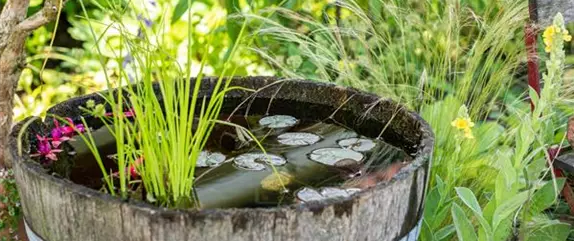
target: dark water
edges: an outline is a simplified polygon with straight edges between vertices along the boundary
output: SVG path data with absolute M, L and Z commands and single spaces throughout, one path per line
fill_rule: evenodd
M 334 124 L 301 120 L 293 127 L 275 129 L 262 126 L 258 122 L 263 116 L 253 116 L 248 118 L 235 116 L 226 118 L 227 120 L 245 127 L 252 131 L 262 143 L 267 153 L 281 156 L 286 160 L 286 164 L 275 167 L 275 171 L 268 165 L 261 171 L 246 170 L 238 167 L 231 161 L 227 161 L 216 167 L 210 167 L 196 168 L 196 174 L 195 189 L 202 208 L 229 207 L 269 207 L 297 202 L 296 192 L 302 188 L 339 187 L 369 173 L 383 170 L 392 163 L 410 160 L 410 156 L 401 150 L 379 140 L 372 139 L 376 145 L 373 149 L 361 153 L 365 156 L 360 163 L 347 160 L 340 161 L 336 166 L 332 166 L 310 160 L 310 153 L 321 148 L 340 148 L 338 141 L 352 137 L 359 137 L 356 133 Z M 95 159 L 87 147 L 80 138 L 69 142 L 76 153 L 74 157 L 72 174 L 69 178 L 74 182 L 99 190 L 102 188 L 102 175 Z M 208 142 L 206 149 L 211 152 L 219 152 L 224 154 L 228 160 L 244 153 L 260 152 L 255 143 L 251 142 L 246 143 L 239 140 L 237 131 L 232 127 L 217 125 Z M 290 146 L 279 143 L 277 136 L 287 132 L 298 132 L 311 133 L 321 137 L 320 141 L 310 145 L 302 146 Z M 93 132 L 99 147 L 100 155 L 104 157 L 115 154 L 116 144 L 113 137 L 106 129 L 102 128 Z M 105 162 L 106 169 L 113 171 L 115 164 L 113 159 L 106 158 Z M 279 176 L 286 188 L 268 188 L 279 186 Z

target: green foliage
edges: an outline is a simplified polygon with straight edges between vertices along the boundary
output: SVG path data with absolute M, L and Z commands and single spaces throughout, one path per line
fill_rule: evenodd
M 8 171 L 2 170 L 2 174 L 0 178 L 0 185 L 3 189 L 3 193 L 0 194 L 0 204 L 6 207 L 0 210 L 0 230 L 4 233 L 9 233 L 11 237 L 16 233 L 21 215 L 21 210 L 19 200 L 18 192 L 12 170 Z
M 261 48 L 255 50 L 283 75 L 295 78 L 308 78 L 320 81 L 327 81 L 368 90 L 396 100 L 418 110 L 435 132 L 435 146 L 430 187 L 426 201 L 421 238 L 425 240 L 451 240 L 456 229 L 457 238 L 465 240 L 506 240 L 515 234 L 515 228 L 520 227 L 520 235 L 525 238 L 530 232 L 526 224 L 537 225 L 532 215 L 540 216 L 549 203 L 554 203 L 557 193 L 542 188 L 547 181 L 545 150 L 555 142 L 557 130 L 562 125 L 551 117 L 561 98 L 554 84 L 549 85 L 547 92 L 554 90 L 553 94 L 531 97 L 544 112 L 537 112 L 531 118 L 528 104 L 517 98 L 515 102 L 502 105 L 498 103 L 507 89 L 515 84 L 514 74 L 523 61 L 523 27 L 528 15 L 526 1 L 501 1 L 487 4 L 483 1 L 382 1 L 376 0 L 354 1 L 339 1 L 341 16 L 331 15 L 318 21 L 312 16 L 285 9 L 277 9 L 278 16 L 292 20 L 298 25 L 285 25 L 278 19 L 247 15 L 249 21 L 264 25 L 259 32 Z M 468 106 L 468 113 L 462 116 L 454 111 Z M 466 123 L 459 127 L 453 127 L 457 118 Z M 495 112 L 499 117 L 491 118 Z M 560 181 L 549 181 L 555 185 Z M 536 195 L 535 201 L 528 201 Z M 471 120 L 476 120 L 476 127 Z
M 107 84 L 112 87 L 114 82 L 121 86 L 137 83 L 133 87 L 119 88 L 118 93 L 110 92 L 103 95 L 107 105 L 112 108 L 113 118 L 102 117 L 99 105 L 89 101 L 84 109 L 94 116 L 99 116 L 116 140 L 119 187 L 116 187 L 114 178 L 104 167 L 102 159 L 90 131 L 81 137 L 89 146 L 103 172 L 108 191 L 113 195 L 119 195 L 126 200 L 130 194 L 130 185 L 131 181 L 130 169 L 134 169 L 139 174 L 147 195 L 147 201 L 163 206 L 182 208 L 194 207 L 199 204 L 194 195 L 194 184 L 195 164 L 214 126 L 217 122 L 226 92 L 237 87 L 230 87 L 231 82 L 223 77 L 229 75 L 233 76 L 236 69 L 231 66 L 229 61 L 222 61 L 223 68 L 212 92 L 212 98 L 198 98 L 207 58 L 203 58 L 197 67 L 192 62 L 193 45 L 187 45 L 187 55 L 184 63 L 173 58 L 174 46 L 166 43 L 156 28 L 163 29 L 166 21 L 162 18 L 156 25 L 145 19 L 141 20 L 140 28 L 137 34 L 133 34 L 122 22 L 114 22 L 105 28 L 114 29 L 119 33 L 118 54 L 113 51 L 107 54 L 116 54 L 118 79 L 107 78 Z M 110 7 L 109 12 L 128 15 L 139 19 L 149 13 L 130 4 L 124 8 Z M 92 40 L 98 43 L 104 35 L 97 35 L 94 28 L 90 28 Z M 187 32 L 187 41 L 191 44 L 194 29 L 188 25 Z M 124 113 L 128 107 L 132 111 L 134 120 L 130 120 Z M 156 96 L 153 85 L 159 82 L 160 96 Z M 97 46 L 97 53 L 105 57 L 105 49 Z M 83 13 L 91 27 L 94 20 L 89 19 L 88 11 Z M 209 46 L 205 46 L 203 56 L 209 56 Z M 239 45 L 234 45 L 230 56 L 233 57 Z M 188 20 L 193 18 L 191 8 L 187 10 Z M 193 77 L 198 77 L 197 81 L 189 81 Z M 245 27 L 240 30 L 239 38 Z M 210 36 L 209 43 L 214 36 Z M 101 61 L 105 68 L 106 63 Z
M 179 0 L 176 6 L 175 6 L 171 21 L 172 24 L 178 21 L 184 14 L 189 8 L 190 2 L 193 4 L 194 1 L 184 0 Z
M 452 212 L 454 223 L 456 230 L 458 238 L 458 240 L 465 241 L 474 241 L 478 240 L 478 238 L 474 230 L 474 228 L 472 224 L 464 212 L 457 204 L 453 204 L 452 207 Z
M 553 119 L 548 116 L 554 114 L 554 106 L 560 101 L 555 89 L 562 84 L 562 67 L 548 68 L 548 73 L 544 75 L 546 80 L 545 88 L 540 96 L 530 88 L 529 95 L 535 107 L 532 113 L 516 113 L 515 115 L 521 119 L 514 134 L 514 147 L 506 158 L 498 161 L 503 164 L 497 177 L 493 196 L 486 205 L 484 216 L 478 210 L 474 194 L 469 190 L 462 188 L 456 188 L 459 197 L 475 215 L 480 224 L 479 228 L 480 234 L 484 234 L 486 238 L 479 240 L 507 240 L 513 228 L 514 220 L 518 219 L 520 226 L 518 233 L 521 240 L 540 240 L 552 231 L 559 233 L 551 239 L 558 240 L 565 240 L 569 234 L 569 225 L 548 219 L 543 212 L 557 201 L 557 197 L 564 184 L 564 179 L 553 179 L 549 181 L 544 181 L 544 172 L 548 171 L 544 164 L 547 157 L 545 151 L 548 147 L 545 143 L 553 143 L 555 137 L 547 133 L 554 133 L 554 129 L 547 127 L 552 125 Z M 562 66 L 564 59 L 562 47 L 562 35 L 560 34 L 553 43 L 547 65 Z M 563 23 L 559 14 L 552 27 L 563 28 Z M 466 222 L 471 220 L 456 220 L 452 222 Z M 457 225 L 457 232 L 462 232 Z M 453 208 L 453 216 L 457 212 Z
M 328 22 L 315 20 L 314 16 L 286 9 L 277 9 L 277 15 L 292 20 L 296 25 L 285 25 L 278 19 L 247 16 L 253 22 L 260 22 L 265 25 L 259 32 L 261 48 L 257 50 L 263 58 L 276 67 L 279 72 L 290 77 L 309 78 L 321 81 L 329 81 L 373 91 L 400 101 L 418 109 L 421 103 L 429 103 L 451 94 L 461 101 L 472 102 L 470 113 L 473 118 L 486 115 L 485 111 L 493 105 L 493 99 L 505 89 L 515 68 L 519 64 L 520 44 L 510 49 L 508 42 L 519 41 L 526 16 L 526 3 L 515 3 L 496 15 L 476 21 L 466 17 L 475 13 L 456 1 L 450 1 L 409 3 L 409 1 L 370 1 L 370 5 L 377 3 L 383 14 L 371 14 L 354 1 L 341 1 L 341 16 L 339 20 L 333 15 L 326 17 Z M 297 69 L 285 61 L 297 55 L 301 57 L 302 63 Z M 493 11 L 500 5 L 494 4 L 489 8 Z M 337 22 L 339 27 L 333 27 Z
M 42 116 L 49 107 L 71 97 L 106 89 L 106 78 L 115 78 L 118 74 L 118 59 L 125 57 L 120 49 L 121 35 L 116 28 L 109 27 L 113 23 L 121 23 L 122 27 L 129 30 L 130 34 L 136 35 L 142 23 L 138 19 L 118 11 L 115 13 L 105 10 L 111 6 L 120 7 L 103 1 L 84 1 L 88 16 L 94 21 L 92 28 L 100 38 L 96 42 L 92 37 L 89 24 L 78 1 L 68 1 L 58 30 L 51 24 L 36 30 L 28 40 L 26 46 L 29 55 L 28 66 L 19 84 L 15 112 L 15 121 L 31 115 Z M 149 1 L 133 1 L 132 5 L 144 14 L 140 18 L 158 24 L 153 28 L 181 65 L 187 61 L 187 48 L 188 42 L 192 45 L 191 61 L 196 67 L 205 59 L 204 73 L 208 75 L 217 75 L 223 71 L 223 57 L 230 52 L 232 42 L 227 36 L 225 24 L 227 15 L 224 2 L 214 0 L 191 1 L 190 7 L 184 8 L 190 10 L 193 16 L 189 22 L 185 9 L 176 13 L 175 9 L 182 9 L 181 4 L 187 4 L 188 0 L 177 1 L 167 0 Z M 235 75 L 268 75 L 272 73 L 256 55 L 242 48 L 231 61 L 237 68 Z M 57 31 L 54 49 L 48 47 L 53 31 Z M 186 34 L 189 26 L 192 30 L 192 37 L 189 42 Z M 42 71 L 42 64 L 47 57 L 48 61 L 46 68 Z M 103 56 L 97 55 L 97 46 L 102 50 Z M 182 14 L 176 19 L 172 20 L 177 14 Z M 167 22 L 159 24 L 160 20 Z M 104 66 L 99 63 L 104 60 Z M 194 69 L 196 74 L 199 69 Z

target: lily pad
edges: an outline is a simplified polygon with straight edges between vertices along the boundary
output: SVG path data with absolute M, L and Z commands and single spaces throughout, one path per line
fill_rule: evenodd
M 331 166 L 334 166 L 341 161 L 344 160 L 348 162 L 352 160 L 356 162 L 356 163 L 360 163 L 364 159 L 364 155 L 362 153 L 354 151 L 349 149 L 337 148 L 322 148 L 313 151 L 308 155 L 309 159 L 316 162 Z
M 337 141 L 338 145 L 344 148 L 359 152 L 366 152 L 372 150 L 376 145 L 376 144 L 373 140 L 365 138 L 346 138 L 348 139 L 344 139 Z
M 298 199 L 304 202 L 317 201 L 323 200 L 324 198 L 321 193 L 314 189 L 305 187 L 299 191 L 298 191 L 296 195 Z
M 324 198 L 328 199 L 333 198 L 344 198 L 350 196 L 347 192 L 346 190 L 340 188 L 330 187 L 326 187 L 321 189 L 321 194 Z
M 266 155 L 262 153 L 246 153 L 238 156 L 233 159 L 233 161 L 236 167 L 243 169 L 256 171 L 260 171 L 265 169 L 265 164 L 277 166 L 285 165 L 286 161 L 283 157 L 277 155 L 271 154 Z
M 301 132 L 287 132 L 289 133 L 284 133 L 278 136 L 278 142 L 285 145 L 294 146 L 303 146 L 315 144 L 321 140 L 321 137 L 317 135 L 311 133 Z
M 262 126 L 274 129 L 286 128 L 295 126 L 299 121 L 294 117 L 286 115 L 275 115 L 271 116 L 268 116 L 263 118 L 259 120 L 259 124 Z
M 327 187 L 321 188 L 319 192 L 315 189 L 306 187 L 297 192 L 296 196 L 298 200 L 305 202 L 320 201 L 330 199 L 343 198 L 347 198 L 362 190 L 357 188 L 352 188 L 346 189 L 334 187 Z
M 202 151 L 199 156 L 196 162 L 196 166 L 199 167 L 213 167 L 218 166 L 225 161 L 226 157 L 224 154 L 217 152 Z

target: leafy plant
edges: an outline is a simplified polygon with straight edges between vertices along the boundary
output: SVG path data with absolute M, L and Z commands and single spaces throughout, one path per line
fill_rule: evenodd
M 293 29 L 276 20 L 255 15 L 247 15 L 249 21 L 262 23 L 264 27 L 258 32 L 265 46 L 254 50 L 286 76 L 332 82 L 368 90 L 399 101 L 419 111 L 435 130 L 435 148 L 429 192 L 426 201 L 421 240 L 449 240 L 455 237 L 464 240 L 505 240 L 514 235 L 515 224 L 520 224 L 520 234 L 529 234 L 529 227 L 548 226 L 552 229 L 564 227 L 561 223 L 554 226 L 549 222 L 538 223 L 550 197 L 555 200 L 556 192 L 541 192 L 545 184 L 559 188 L 560 180 L 546 182 L 545 149 L 555 142 L 554 134 L 558 128 L 550 117 L 559 101 L 558 91 L 539 102 L 538 113 L 530 117 L 528 104 L 522 105 L 525 95 L 519 95 L 516 103 L 501 104 L 509 88 L 514 85 L 516 71 L 523 61 L 522 35 L 524 22 L 528 18 L 526 1 L 503 1 L 481 6 L 480 12 L 472 11 L 470 6 L 481 3 L 455 0 L 447 1 L 349 1 L 338 1 L 343 17 L 337 22 L 334 17 L 323 21 L 282 8 L 276 10 L 281 16 L 299 22 L 299 29 Z M 534 204 L 526 200 L 539 195 L 544 204 Z M 273 48 L 273 41 L 279 42 L 287 48 Z M 537 119 L 544 112 L 544 119 Z
M 0 176 L 0 187 L 2 188 L 2 192 L 0 194 L 0 205 L 2 206 L 0 209 L 0 232 L 4 234 L 0 236 L 4 239 L 11 240 L 18 228 L 19 221 L 21 217 L 21 213 L 18 193 L 14 177 L 12 171 L 2 170 Z
M 528 93 L 534 106 L 533 113 L 516 114 L 522 118 L 515 135 L 514 148 L 510 150 L 510 158 L 499 160 L 503 167 L 497 177 L 493 196 L 486 205 L 484 215 L 473 192 L 465 188 L 456 188 L 458 196 L 462 201 L 472 212 L 480 225 L 478 229 L 478 240 L 506 240 L 508 236 L 512 235 L 513 226 L 519 223 L 520 229 L 518 234 L 521 240 L 538 240 L 542 236 L 555 232 L 554 240 L 565 240 L 570 232 L 570 225 L 550 220 L 541 213 L 556 202 L 557 195 L 564 185 L 564 179 L 554 179 L 547 181 L 541 178 L 549 171 L 544 165 L 548 155 L 545 150 L 548 148 L 547 143 L 553 143 L 554 136 L 546 133 L 554 133 L 554 129 L 550 127 L 553 121 L 550 117 L 559 98 L 557 88 L 562 85 L 562 71 L 564 64 L 563 40 L 570 41 L 571 37 L 564 27 L 562 16 L 558 13 L 553 24 L 545 30 L 544 39 L 546 46 L 546 51 L 550 53 L 550 58 L 547 62 L 548 71 L 544 76 L 545 86 L 540 96 L 533 89 Z M 452 213 L 458 236 L 461 240 L 477 240 L 468 234 L 476 235 L 475 228 L 471 225 L 464 226 L 456 223 L 469 224 L 471 219 L 460 215 L 461 210 L 457 210 L 454 203 Z M 464 239 L 460 238 L 465 235 L 469 236 Z
M 117 177 L 119 181 L 119 187 L 115 187 L 114 176 L 104 168 L 102 159 L 99 155 L 96 142 L 92 137 L 90 131 L 81 137 L 89 146 L 101 167 L 108 190 L 111 194 L 127 198 L 130 191 L 130 186 L 134 178 L 140 178 L 147 195 L 147 201 L 163 206 L 184 208 L 191 207 L 198 204 L 193 193 L 193 189 L 196 160 L 203 149 L 219 115 L 226 92 L 240 87 L 230 87 L 231 81 L 223 76 L 235 74 L 235 69 L 230 66 L 230 61 L 226 61 L 209 99 L 198 97 L 204 71 L 206 59 L 201 62 L 196 72 L 193 68 L 192 44 L 188 45 L 187 60 L 182 67 L 171 54 L 172 52 L 158 35 L 162 31 L 156 30 L 144 21 L 140 25 L 140 33 L 134 37 L 121 21 L 109 26 L 119 32 L 121 37 L 120 50 L 117 59 L 120 66 L 117 82 L 120 86 L 129 85 L 103 95 L 112 112 L 111 118 L 107 118 L 96 111 L 99 106 L 92 106 L 92 115 L 99 116 L 116 139 L 117 159 Z M 112 7 L 111 11 L 131 13 L 133 17 L 145 15 L 147 12 L 138 12 L 137 8 L 130 5 Z M 192 42 L 193 32 L 190 26 L 187 31 L 188 42 Z M 237 50 L 238 44 L 231 50 L 231 57 Z M 159 87 L 158 96 L 154 87 L 156 81 Z M 188 11 L 188 21 L 192 20 L 192 12 Z M 197 71 L 197 79 L 191 82 L 191 78 Z M 93 33 L 94 42 L 100 38 Z M 204 55 L 209 55 L 208 48 L 205 48 Z M 130 117 L 124 113 L 129 108 Z M 167 22 L 163 18 L 158 25 Z M 108 79 L 108 85 L 112 86 L 112 81 Z M 86 11 L 85 18 L 90 19 Z M 98 46 L 99 53 L 104 54 Z M 131 87 L 129 83 L 137 83 Z
M 223 72 L 223 62 L 221 58 L 231 50 L 231 41 L 227 36 L 225 25 L 226 17 L 225 8 L 222 2 L 214 0 L 192 1 L 189 9 L 192 13 L 192 19 L 188 22 L 187 7 L 178 20 L 173 22 L 168 22 L 177 6 L 170 0 L 159 0 L 155 1 L 134 1 L 132 7 L 143 14 L 139 19 L 130 15 L 118 14 L 114 11 L 109 11 L 109 1 L 84 1 L 84 6 L 92 23 L 85 19 L 81 4 L 76 1 L 68 1 L 64 9 L 58 29 L 51 25 L 39 29 L 33 33 L 26 43 L 26 48 L 30 56 L 27 60 L 28 65 L 20 80 L 15 105 L 15 120 L 21 120 L 28 116 L 44 116 L 47 109 L 55 104 L 72 97 L 107 89 L 107 79 L 113 80 L 118 73 L 118 59 L 126 56 L 116 56 L 120 51 L 121 33 L 112 28 L 107 27 L 114 23 L 121 22 L 131 35 L 136 35 L 142 20 L 156 23 L 167 21 L 163 23 L 154 25 L 158 38 L 162 38 L 163 42 L 182 67 L 187 60 L 187 29 L 192 28 L 192 58 L 194 75 L 196 75 L 203 59 L 205 59 L 204 74 L 215 75 Z M 256 55 L 240 47 L 230 61 L 236 67 L 236 75 L 268 75 L 272 73 Z M 43 1 L 32 1 L 31 14 Z M 98 41 L 93 40 L 91 28 L 99 38 Z M 54 48 L 49 46 L 55 31 Z M 42 72 L 43 62 L 47 57 L 48 63 Z M 96 51 L 96 45 L 102 50 L 103 56 Z M 209 55 L 203 55 L 206 50 Z

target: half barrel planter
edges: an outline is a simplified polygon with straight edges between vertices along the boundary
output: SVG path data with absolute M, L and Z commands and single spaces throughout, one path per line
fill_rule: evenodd
M 162 208 L 137 200 L 124 201 L 120 199 L 51 174 L 27 154 L 37 132 L 48 130 L 52 127 L 50 121 L 35 120 L 22 132 L 21 145 L 23 152 L 19 153 L 18 135 L 29 119 L 16 125 L 11 134 L 12 160 L 29 238 L 30 240 L 59 241 L 178 241 L 182 240 L 207 241 L 375 241 L 417 240 L 423 212 L 423 204 L 434 140 L 430 127 L 420 116 L 389 99 L 352 89 L 329 84 L 298 80 L 283 80 L 272 77 L 245 77 L 233 79 L 233 85 L 260 90 L 255 94 L 243 91 L 236 91 L 228 93 L 222 113 L 229 114 L 242 103 L 249 102 L 249 114 L 287 114 L 303 119 L 325 119 L 329 117 L 352 128 L 359 134 L 376 136 L 384 129 L 382 139 L 412 154 L 414 158 L 412 162 L 400 170 L 390 181 L 381 183 L 342 200 L 330 200 L 317 203 L 292 204 L 273 208 L 248 208 L 181 210 Z M 77 106 L 84 106 L 87 100 L 103 101 L 96 93 L 63 102 L 50 109 L 48 113 L 68 117 L 79 117 L 82 113 Z M 215 78 L 203 78 L 200 95 L 209 97 L 215 82 Z M 243 105 L 235 114 L 244 114 L 248 107 Z

